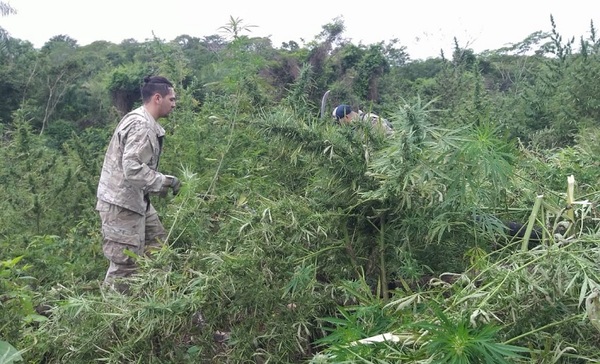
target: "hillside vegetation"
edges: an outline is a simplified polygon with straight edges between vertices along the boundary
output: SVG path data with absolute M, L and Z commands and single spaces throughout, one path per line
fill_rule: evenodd
M 173 40 L 98 42 L 83 47 L 66 35 L 54 36 L 39 50 L 24 40 L 0 36 L 0 291 L 0 363 L 597 363 L 600 338 L 598 188 L 600 181 L 600 45 L 592 23 L 589 36 L 565 41 L 550 16 L 550 32 L 537 32 L 508 48 L 477 54 L 456 44 L 453 54 L 413 62 L 399 40 L 366 45 L 347 42 L 342 21 L 326 24 L 313 41 L 300 45 L 292 41 L 275 48 L 268 38 L 251 38 L 242 20 L 232 18 L 222 34 L 199 38 L 183 35 Z M 94 209 L 96 189 L 104 152 L 114 127 L 124 113 L 140 103 L 139 82 L 148 74 L 162 74 L 176 83 L 177 109 L 161 122 L 167 132 L 160 170 L 180 177 L 184 185 L 179 196 L 152 200 L 169 232 L 166 247 L 149 258 L 137 257 L 140 269 L 128 296 L 101 288 L 108 261 L 102 255 L 99 217 Z M 333 122 L 330 111 L 342 102 L 389 119 L 395 131 L 390 137 L 365 124 L 342 126 Z M 325 92 L 330 90 L 322 116 L 321 105 Z M 218 333 L 228 333 L 228 340 L 218 340 Z

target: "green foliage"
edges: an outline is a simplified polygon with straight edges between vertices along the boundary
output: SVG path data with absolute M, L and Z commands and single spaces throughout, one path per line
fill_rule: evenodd
M 22 361 L 23 360 L 19 351 L 14 348 L 10 343 L 0 340 L 0 359 L 2 363 L 10 364 Z
M 139 63 L 130 63 L 112 70 L 107 81 L 107 89 L 110 93 L 113 103 L 121 115 L 123 115 L 134 107 L 140 100 L 140 87 L 143 81 L 144 77 L 150 75 L 150 66 Z
M 304 65 L 300 70 L 298 80 L 292 85 L 288 96 L 283 101 L 284 104 L 293 110 L 298 117 L 305 119 L 311 119 L 311 114 L 314 115 L 315 105 L 310 102 L 309 96 L 312 94 L 314 86 L 312 78 L 313 74 L 312 69 L 309 65 Z
M 75 132 L 75 126 L 70 122 L 63 120 L 57 120 L 48 126 L 47 133 L 48 139 L 48 146 L 54 149 L 60 149 L 63 144 L 69 140 L 72 136 L 71 134 Z
M 80 221 L 90 219 L 95 212 L 89 208 L 95 203 L 96 183 L 95 179 L 99 169 L 99 155 L 104 153 L 92 148 L 106 145 L 103 141 L 93 140 L 102 134 L 95 134 L 89 129 L 81 137 L 71 135 L 69 141 L 63 145 L 62 151 L 46 147 L 47 139 L 43 136 L 33 135 L 30 127 L 24 123 L 19 123 L 13 133 L 13 140 L 0 148 L 3 162 L 0 178 L 2 185 L 0 189 L 6 198 L 1 202 L 2 208 L 0 219 L 2 226 L 0 233 L 3 237 L 26 238 L 35 235 L 60 235 L 65 233 Z
M 335 358 L 335 362 L 355 362 L 360 358 L 378 359 L 389 358 L 390 353 L 380 346 L 369 346 L 352 344 L 364 339 L 393 329 L 394 325 L 398 325 L 408 318 L 392 315 L 383 308 L 383 300 L 372 293 L 368 284 L 363 280 L 357 281 L 342 281 L 338 293 L 348 298 L 349 302 L 339 307 L 335 316 L 320 318 L 323 322 L 323 330 L 330 333 L 314 343 L 323 349 L 327 356 Z
M 12 120 L 12 113 L 20 107 L 23 102 L 28 90 L 29 84 L 28 78 L 31 77 L 31 69 L 35 67 L 37 55 L 32 45 L 28 43 L 22 42 L 10 38 L 4 41 L 0 41 L 0 62 L 3 66 L 0 69 L 0 93 L 4 100 L 0 106 L 0 123 L 9 125 Z
M 497 206 L 503 202 L 502 188 L 508 186 L 512 172 L 511 161 L 513 153 L 508 143 L 497 137 L 494 128 L 489 125 L 474 126 L 451 130 L 432 126 L 430 121 L 432 110 L 428 110 L 429 104 L 424 105 L 418 100 L 412 105 L 408 104 L 400 105 L 394 119 L 395 135 L 390 144 L 376 153 L 368 171 L 379 183 L 377 188 L 361 192 L 364 201 L 379 201 L 390 208 L 381 214 L 387 214 L 391 229 L 400 233 L 399 239 L 403 242 L 420 242 L 410 249 L 427 250 L 429 243 L 440 244 L 442 248 L 458 252 L 468 249 L 464 242 L 472 239 L 462 222 L 481 206 Z M 449 261 L 444 261 L 445 266 L 440 266 L 429 257 L 428 265 L 436 270 L 461 270 L 460 261 L 455 261 L 453 266 L 448 266 Z
M 4 261 L 0 261 L 0 286 L 1 290 L 0 299 L 0 337 L 14 343 L 19 342 L 24 334 L 24 329 L 31 323 L 44 321 L 46 318 L 37 314 L 34 308 L 34 301 L 35 291 L 27 284 L 35 279 L 27 274 L 27 271 L 31 270 L 32 266 L 18 266 L 24 256 L 18 256 L 15 258 Z M 20 358 L 21 353 L 16 350 L 8 342 L 0 341 L 0 358 L 5 358 L 8 362 L 15 361 Z M 3 247 L 2 251 L 9 252 L 9 250 Z
M 43 355 L 79 362 L 101 359 L 108 362 L 136 361 L 153 362 L 157 360 L 169 360 L 177 362 L 184 362 L 186 350 L 181 350 L 179 354 L 174 353 L 168 348 L 184 346 L 191 349 L 193 341 L 200 340 L 198 322 L 192 323 L 192 318 L 202 300 L 203 281 L 202 277 L 194 277 L 192 272 L 184 274 L 169 274 L 162 264 L 172 264 L 178 262 L 169 262 L 175 255 L 165 251 L 152 264 L 140 262 L 143 274 L 137 281 L 136 289 L 132 297 L 123 296 L 112 291 L 100 291 L 96 288 L 88 292 L 63 288 L 54 292 L 52 317 L 35 332 L 38 337 L 38 350 L 28 359 L 37 361 Z M 142 293 L 142 289 L 152 293 Z
M 0 354 L 31 362 L 278 362 L 531 362 L 579 362 L 596 358 L 596 333 L 581 311 L 584 300 L 597 286 L 597 182 L 596 78 L 597 70 L 595 29 L 578 54 L 572 41 L 563 41 L 554 24 L 551 34 L 535 33 L 514 47 L 480 55 L 456 45 L 451 57 L 411 62 L 397 42 L 355 46 L 343 38 L 344 23 L 338 18 L 305 47 L 290 43 L 282 49 L 273 48 L 269 39 L 246 37 L 249 26 L 233 18 L 223 29 L 233 38 L 181 36 L 168 44 L 156 38 L 148 42 L 96 43 L 81 48 L 68 36 L 55 36 L 41 50 L 9 37 L 0 46 L 2 85 L 0 168 L 0 250 L 3 254 L 0 275 Z M 131 280 L 132 296 L 123 296 L 99 287 L 108 262 L 102 255 L 98 216 L 94 210 L 97 179 L 106 144 L 120 115 L 138 103 L 140 79 L 149 74 L 164 74 L 176 83 L 178 107 L 163 124 L 167 133 L 160 171 L 181 177 L 184 185 L 179 196 L 153 200 L 168 231 L 167 247 L 151 257 L 136 257 L 141 272 Z M 342 126 L 317 117 L 322 94 L 331 89 L 331 103 L 349 103 L 383 111 L 393 124 L 395 133 L 387 138 L 365 123 Z M 523 221 L 539 193 L 544 195 L 539 216 L 533 216 L 544 232 L 538 246 L 519 251 L 519 239 L 506 237 L 501 219 Z M 564 180 L 570 174 L 577 176 L 576 202 L 566 204 Z M 568 213 L 576 223 L 563 233 L 553 231 Z M 227 343 L 213 342 L 217 330 L 231 333 Z M 375 337 L 394 339 L 367 345 L 363 340 Z
M 142 80 L 147 74 L 148 70 L 144 67 L 140 65 L 129 65 L 114 70 L 111 74 L 109 82 L 107 87 L 110 92 L 115 92 L 118 90 L 135 91 L 139 93 L 139 88 Z
M 379 98 L 377 86 L 380 78 L 389 70 L 389 65 L 384 53 L 383 43 L 375 45 L 371 45 L 366 51 L 356 66 L 357 76 L 354 89 L 357 95 L 365 100 L 378 100 Z
M 472 328 L 468 318 L 463 318 L 455 322 L 438 309 L 435 315 L 439 322 L 433 323 L 417 323 L 415 327 L 427 331 L 422 339 L 426 342 L 424 347 L 430 357 L 437 363 L 465 364 L 470 363 L 511 363 L 513 359 L 521 358 L 519 353 L 528 351 L 524 348 L 498 343 L 496 337 L 500 328 L 489 324 L 485 324 L 477 328 Z
M 383 96 L 380 92 L 381 84 L 391 69 L 390 62 L 401 56 L 391 43 L 387 45 L 382 42 L 368 46 L 360 45 L 356 46 L 350 43 L 344 44 L 333 52 L 331 58 L 324 65 L 327 72 L 322 75 L 326 88 L 331 90 L 332 96 L 332 101 L 335 105 L 343 103 L 348 104 L 360 104 L 373 103 L 378 104 Z
M 593 267 L 598 253 L 597 247 L 590 249 L 589 241 L 585 239 L 560 248 L 556 243 L 517 254 L 507 251 L 503 258 L 481 265 L 476 269 L 453 277 L 452 281 L 441 277 L 432 279 L 428 289 L 411 293 L 408 287 L 399 290 L 389 303 L 377 305 L 376 300 L 362 300 L 362 295 L 352 291 L 352 297 L 357 297 L 361 309 L 377 312 L 383 317 L 395 317 L 388 324 L 375 331 L 367 331 L 370 323 L 358 321 L 356 316 L 344 313 L 327 320 L 334 324 L 331 334 L 318 341 L 328 344 L 316 358 L 329 362 L 368 362 L 371 358 L 383 362 L 428 360 L 438 362 L 463 362 L 467 363 L 488 362 L 576 362 L 596 357 L 594 343 L 573 342 L 574 338 L 598 337 L 594 327 L 582 318 L 581 305 L 586 296 L 596 287 L 598 276 Z M 388 341 L 370 344 L 358 343 L 358 339 L 374 338 L 383 333 L 388 333 Z M 579 348 L 576 355 L 569 355 L 575 346 Z

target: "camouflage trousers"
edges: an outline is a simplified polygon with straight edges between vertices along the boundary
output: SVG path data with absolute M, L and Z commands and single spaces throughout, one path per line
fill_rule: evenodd
M 103 247 L 103 254 L 109 261 L 109 267 L 105 275 L 104 283 L 115 288 L 120 291 L 127 290 L 126 284 L 119 288 L 114 283 L 116 279 L 129 277 L 136 272 L 136 265 L 133 258 L 124 251 L 127 250 L 139 256 L 149 253 L 153 250 L 160 249 L 167 235 L 154 207 L 150 204 L 144 216 L 125 208 L 99 201 L 96 207 L 100 215 L 102 225 Z

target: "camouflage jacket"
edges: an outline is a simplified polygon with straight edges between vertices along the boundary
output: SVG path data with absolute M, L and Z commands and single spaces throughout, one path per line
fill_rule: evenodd
M 158 166 L 165 132 L 161 125 L 141 106 L 124 116 L 116 127 L 106 152 L 97 191 L 97 200 L 113 204 L 144 215 L 148 204 L 147 194 L 159 192 L 166 178 L 163 174 L 158 172 Z

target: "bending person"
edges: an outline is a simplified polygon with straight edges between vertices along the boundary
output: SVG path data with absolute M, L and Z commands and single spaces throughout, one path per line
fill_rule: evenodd
M 358 110 L 358 112 L 353 111 L 350 105 L 343 104 L 338 106 L 333 110 L 332 115 L 338 123 L 343 124 L 350 124 L 353 122 L 361 121 L 362 122 L 368 121 L 373 127 L 377 128 L 383 132 L 387 135 L 391 135 L 393 131 L 392 125 L 386 119 L 382 118 L 375 114 L 371 113 L 365 113 L 361 110 Z

